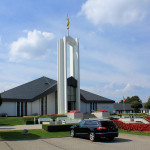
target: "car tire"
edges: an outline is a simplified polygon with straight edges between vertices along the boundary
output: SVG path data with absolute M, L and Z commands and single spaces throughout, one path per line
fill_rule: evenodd
M 92 142 L 96 140 L 95 133 L 94 132 L 90 132 L 89 137 L 90 141 L 92 141 Z
M 114 139 L 114 137 L 109 137 L 108 139 L 109 141 L 113 141 Z
M 74 129 L 71 129 L 70 135 L 72 136 L 70 137 L 75 137 L 75 133 Z

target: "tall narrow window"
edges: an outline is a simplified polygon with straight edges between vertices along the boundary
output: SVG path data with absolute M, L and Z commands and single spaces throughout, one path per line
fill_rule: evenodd
M 27 102 L 25 102 L 25 116 L 27 116 Z
M 76 100 L 76 88 L 72 87 L 73 86 L 68 86 L 68 111 L 77 109 L 75 108 Z
M 94 105 L 96 105 L 95 108 L 96 111 L 97 109 L 97 103 Z
M 20 116 L 20 102 L 17 102 L 17 116 Z
M 45 114 L 47 114 L 47 96 L 45 96 Z
M 41 98 L 41 115 L 43 115 L 43 98 Z
M 24 111 L 23 102 L 21 102 L 21 116 L 25 115 L 24 114 Z

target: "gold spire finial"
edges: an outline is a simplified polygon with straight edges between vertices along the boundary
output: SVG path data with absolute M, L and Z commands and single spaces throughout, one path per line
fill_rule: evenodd
M 69 19 L 67 14 L 67 30 L 69 30 L 69 23 L 70 25 Z

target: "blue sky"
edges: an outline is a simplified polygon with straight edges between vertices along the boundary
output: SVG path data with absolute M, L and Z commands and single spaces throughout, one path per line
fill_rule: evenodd
M 66 24 L 66 16 L 68 13 L 70 20 L 70 34 L 73 38 L 78 37 L 80 44 L 80 60 L 81 82 L 81 88 L 95 93 L 105 97 L 120 101 L 123 97 L 138 95 L 143 102 L 147 101 L 147 100 L 150 95 L 150 67 L 149 63 L 150 57 L 150 0 L 144 0 L 96 0 L 43 0 L 1 0 L 0 3 L 0 92 L 2 92 L 27 82 L 38 78 L 44 76 L 57 80 L 57 41 L 64 36 L 67 35 Z

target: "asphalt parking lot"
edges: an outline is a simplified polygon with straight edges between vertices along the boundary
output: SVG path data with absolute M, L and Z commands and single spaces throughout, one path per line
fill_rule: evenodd
M 125 134 L 120 134 L 120 136 L 114 140 L 115 141 L 110 142 L 104 139 L 101 140 L 96 142 L 92 142 L 86 139 L 76 138 L 67 137 L 59 138 L 50 138 L 44 139 L 31 140 L 27 140 L 7 141 L 0 141 L 0 150 L 149 150 L 150 148 L 150 137 L 148 136 L 129 135 Z

